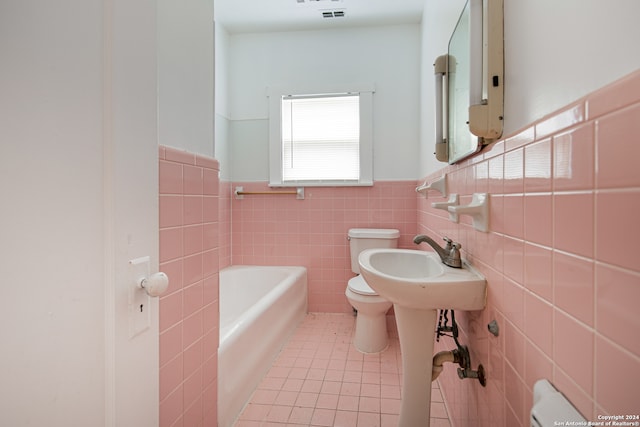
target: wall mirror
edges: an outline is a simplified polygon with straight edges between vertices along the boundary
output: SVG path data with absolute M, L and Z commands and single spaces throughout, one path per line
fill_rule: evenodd
M 503 117 L 503 0 L 467 0 L 450 39 L 447 54 L 437 58 L 434 65 L 436 80 L 436 159 L 453 164 L 477 153 L 484 146 L 502 136 Z

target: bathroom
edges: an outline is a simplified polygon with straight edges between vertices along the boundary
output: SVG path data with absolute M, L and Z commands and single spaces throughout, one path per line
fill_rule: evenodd
M 349 312 L 343 286 L 349 276 L 346 229 L 356 226 L 392 226 L 401 230 L 400 247 L 411 247 L 414 234 L 448 235 L 463 243 L 463 254 L 480 266 L 489 283 L 488 307 L 476 316 L 460 317 L 464 340 L 489 371 L 486 389 L 446 371 L 441 377 L 452 425 L 527 425 L 534 378 L 550 378 L 588 419 L 615 414 L 633 415 L 635 385 L 640 381 L 639 317 L 636 309 L 640 272 L 631 246 L 640 236 L 631 224 L 640 210 L 639 178 L 634 159 L 640 154 L 631 141 L 638 130 L 638 56 L 636 52 L 638 4 L 632 1 L 606 2 L 505 2 L 505 138 L 479 156 L 451 167 L 433 158 L 432 62 L 443 51 L 462 2 L 426 1 L 421 23 L 321 33 L 372 61 L 384 62 L 384 77 L 352 70 L 353 78 L 375 80 L 379 96 L 395 96 L 387 87 L 391 81 L 402 106 L 381 112 L 394 120 L 381 125 L 373 188 L 307 189 L 307 200 L 279 199 L 286 207 L 286 216 L 274 206 L 269 230 L 254 213 L 264 208 L 254 199 L 232 200 L 231 187 L 263 186 L 266 166 L 249 164 L 262 154 L 247 133 L 260 131 L 259 115 L 219 101 L 231 98 L 231 70 L 225 67 L 231 46 L 250 41 L 251 36 L 236 36 L 211 28 L 212 6 L 201 1 L 144 3 L 69 0 L 55 5 L 39 5 L 40 13 L 33 13 L 28 2 L 5 2 L 0 8 L 3 65 L 2 92 L 3 178 L 3 205 L 13 209 L 3 212 L 2 329 L 4 352 L 1 425 L 171 425 L 190 416 L 202 420 L 193 425 L 215 425 L 215 371 L 216 297 L 210 293 L 195 319 L 208 319 L 200 336 L 190 338 L 205 350 L 198 355 L 185 352 L 168 360 L 156 356 L 169 328 L 157 314 L 158 301 L 151 301 L 151 330 L 128 339 L 125 277 L 130 259 L 152 254 L 152 270 L 159 270 L 158 211 L 158 144 L 194 154 L 181 160 L 208 159 L 197 165 L 205 176 L 220 168 L 220 187 L 208 188 L 201 202 L 214 205 L 209 217 L 208 279 L 230 264 L 296 264 L 310 267 L 309 312 Z M 467 223 L 453 224 L 429 207 L 438 196 L 420 197 L 413 191 L 420 182 L 437 178 L 445 171 L 460 195 L 482 190 L 496 195 L 490 233 L 475 232 Z M 208 380 L 201 393 L 162 408 L 158 371 L 176 358 L 196 358 L 194 371 L 206 373 Z M 573 179 L 551 179 L 560 147 L 570 148 Z M 495 318 L 502 329 L 498 338 L 486 334 L 486 324 Z M 398 64 L 391 68 L 379 50 L 388 47 Z M 299 39 L 312 45 L 321 41 L 304 32 Z M 230 133 L 241 146 L 225 146 Z M 179 388 L 193 390 L 192 383 L 179 381 Z M 237 159 L 238 149 L 255 155 Z M 214 42 L 216 50 L 214 110 Z M 163 320 L 174 325 L 184 319 Z

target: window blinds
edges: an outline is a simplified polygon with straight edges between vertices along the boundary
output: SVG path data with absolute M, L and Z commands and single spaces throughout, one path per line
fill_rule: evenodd
M 281 118 L 283 181 L 300 181 L 311 180 L 315 181 L 358 180 L 360 176 L 360 129 L 359 94 L 334 94 L 317 96 L 283 96 Z

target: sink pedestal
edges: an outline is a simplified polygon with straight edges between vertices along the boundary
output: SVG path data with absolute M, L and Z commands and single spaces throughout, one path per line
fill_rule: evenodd
M 394 303 L 394 308 L 398 331 L 401 350 L 403 373 L 399 427 L 429 427 L 430 419 L 432 375 L 435 329 L 437 314 L 437 309 L 419 309 L 404 307 Z

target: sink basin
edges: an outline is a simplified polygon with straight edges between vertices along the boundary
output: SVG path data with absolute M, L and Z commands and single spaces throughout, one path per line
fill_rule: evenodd
M 359 261 L 361 273 L 367 282 L 377 293 L 397 305 L 419 309 L 436 309 L 479 310 L 485 307 L 486 282 L 483 276 L 470 266 L 465 264 L 462 268 L 454 268 L 444 265 L 436 253 L 409 249 L 385 249 L 367 249 L 359 255 Z
M 464 262 L 462 268 L 454 268 L 444 265 L 436 253 L 416 250 L 384 248 L 364 250 L 359 256 L 360 271 L 366 281 L 378 294 L 394 303 L 394 308 L 401 350 L 403 369 L 400 416 L 398 423 L 398 427 L 428 427 L 430 422 L 430 408 L 431 390 L 432 366 L 437 309 L 472 310 L 480 310 L 485 307 L 486 297 L 486 281 L 482 275 Z

